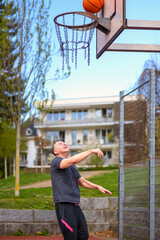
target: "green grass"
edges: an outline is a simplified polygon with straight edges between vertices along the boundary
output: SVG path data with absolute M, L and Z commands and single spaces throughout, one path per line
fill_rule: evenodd
M 37 173 L 38 174 L 32 173 L 24 173 L 24 172 L 22 169 L 20 172 L 20 186 L 22 186 L 38 182 L 48 180 L 50 179 L 50 173 L 43 173 L 45 174 Z M 15 184 L 15 177 L 11 176 L 10 176 L 6 179 L 0 179 L 0 189 L 3 189 L 14 188 Z
M 112 195 L 113 197 L 118 196 L 118 170 L 114 170 L 114 171 L 100 175 L 90 178 L 89 177 L 89 181 L 90 181 L 94 183 L 102 186 L 112 192 Z M 80 187 L 81 195 L 81 197 L 103 197 L 107 196 L 105 195 L 99 191 L 98 190 L 94 190 L 86 189 L 82 187 Z
M 15 193 L 13 190 L 9 191 L 1 191 L 0 194 L 0 208 L 13 209 L 37 209 L 46 210 L 50 209 L 50 210 L 54 209 L 52 193 L 52 191 L 51 187 L 46 187 L 46 188 L 26 189 L 20 190 L 20 195 L 19 197 L 15 197 Z
M 50 172 L 42 174 L 40 173 L 34 174 L 36 173 L 24 173 L 24 172 L 22 169 L 20 172 L 20 186 L 22 186 L 38 182 L 48 180 L 50 180 Z M 14 188 L 15 186 L 15 177 L 11 176 L 10 175 L 7 179 L 3 178 L 4 179 L 0 179 L 0 189 L 5 189 Z M 82 171 L 88 171 L 105 170 L 115 170 L 117 169 L 117 165 L 112 165 L 114 166 L 110 166 L 103 168 L 104 167 L 98 168 L 80 168 L 77 170 Z
M 140 167 L 126 167 L 124 171 L 125 171 L 124 183 L 125 191 L 125 202 L 126 200 L 125 206 L 128 207 L 148 207 L 149 197 L 149 172 L 148 167 L 142 166 L 138 166 Z M 160 207 L 159 201 L 160 185 L 160 167 L 158 166 L 156 166 L 155 171 L 155 197 L 156 207 Z M 130 197 L 130 201 L 129 199 Z
M 3 191 L 0 191 L 0 208 L 13 209 L 35 209 L 48 210 L 52 210 L 54 209 L 52 193 L 52 189 L 51 187 L 31 189 L 21 189 L 20 191 L 20 195 L 19 197 L 15 197 L 15 195 L 14 190 L 5 190 L 6 188 L 13 187 L 14 187 L 14 182 L 12 178 L 11 177 L 7 179 L 3 179 L 1 183 L 1 189 L 5 189 Z M 111 196 L 118 196 L 118 170 L 112 170 L 109 172 L 98 176 L 88 179 L 94 183 L 101 185 L 111 191 L 114 194 Z M 21 178 L 21 185 L 24 185 L 42 180 L 50 179 L 50 175 L 46 173 L 43 175 L 37 176 L 37 174 L 25 174 L 21 173 L 21 175 L 25 175 Z M 103 194 L 97 190 L 90 190 L 80 187 L 81 195 L 81 197 L 104 197 L 107 196 Z

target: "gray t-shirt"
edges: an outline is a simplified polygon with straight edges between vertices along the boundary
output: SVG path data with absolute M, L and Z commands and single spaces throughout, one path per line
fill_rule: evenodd
M 63 202 L 79 203 L 80 201 L 80 192 L 78 182 L 78 180 L 81 176 L 78 171 L 75 165 L 73 165 L 65 169 L 60 169 L 60 162 L 64 159 L 60 157 L 57 157 L 53 160 L 52 161 L 50 169 L 52 184 L 53 197 L 54 203 Z

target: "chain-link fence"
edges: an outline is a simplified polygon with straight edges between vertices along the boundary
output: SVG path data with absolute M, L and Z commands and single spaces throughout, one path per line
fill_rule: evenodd
M 119 179 L 119 240 L 126 239 L 145 239 L 156 240 L 160 239 L 160 156 L 160 118 L 158 112 L 156 113 L 157 106 L 155 100 L 156 87 L 155 86 L 155 69 L 151 69 L 150 74 L 150 79 L 139 86 L 139 87 L 128 93 L 120 92 L 120 156 Z

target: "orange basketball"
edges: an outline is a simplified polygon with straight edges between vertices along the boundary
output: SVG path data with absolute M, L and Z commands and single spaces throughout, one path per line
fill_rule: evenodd
M 101 10 L 103 6 L 103 0 L 83 0 L 83 7 L 86 12 L 95 13 L 99 12 Z

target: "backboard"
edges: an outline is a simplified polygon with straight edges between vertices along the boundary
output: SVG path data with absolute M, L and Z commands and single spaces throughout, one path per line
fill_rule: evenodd
M 141 44 L 137 42 L 136 44 L 134 43 L 114 43 L 115 39 L 121 34 L 123 30 L 129 30 L 133 29 L 138 30 L 160 30 L 160 21 L 150 20 L 143 20 L 127 19 L 126 16 L 126 0 L 104 0 L 104 4 L 103 8 L 97 15 L 98 19 L 104 20 L 104 18 L 109 18 L 110 20 L 110 29 L 109 31 L 105 33 L 97 29 L 97 47 L 96 45 L 97 53 L 97 58 L 98 58 L 106 51 L 114 51 L 135 52 L 155 52 L 159 53 L 160 51 L 160 44 Z
M 96 39 L 97 45 L 97 57 L 98 59 L 114 41 L 124 29 L 125 28 L 126 12 L 126 0 L 104 0 L 104 5 L 102 9 L 97 15 L 98 18 L 109 18 L 110 20 L 110 32 L 106 34 L 97 29 L 97 41 Z

